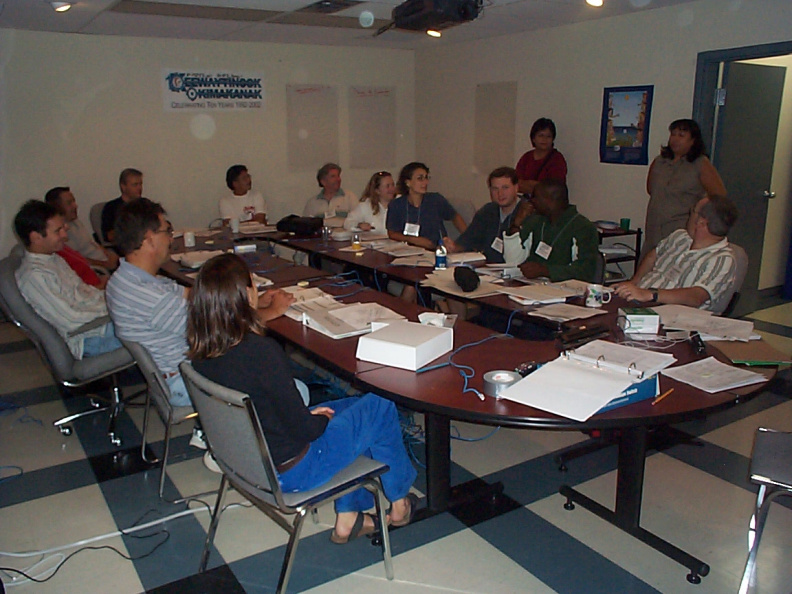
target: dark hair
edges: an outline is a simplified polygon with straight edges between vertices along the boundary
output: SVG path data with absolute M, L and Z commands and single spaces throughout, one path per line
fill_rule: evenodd
M 721 195 L 711 195 L 699 211 L 699 215 L 707 221 L 707 225 L 709 232 L 713 235 L 721 237 L 726 236 L 738 217 L 738 210 L 734 202 L 728 197 Z
M 377 192 L 384 177 L 392 177 L 391 173 L 387 171 L 381 171 L 372 175 L 361 196 L 360 202 L 369 201 L 372 207 L 372 213 L 375 215 L 379 213 L 380 207 L 380 198 Z
M 424 169 L 428 174 L 430 170 L 424 163 L 418 162 L 410 162 L 401 169 L 397 185 L 397 189 L 399 193 L 405 196 L 409 194 L 409 189 L 406 184 L 406 181 L 412 178 L 412 176 L 417 169 Z
M 502 167 L 499 167 L 493 170 L 489 175 L 487 181 L 487 185 L 489 186 L 494 178 L 509 178 L 513 184 L 517 184 L 519 180 L 518 175 L 515 169 L 511 167 L 506 166 Z
M 566 206 L 569 204 L 568 191 L 567 185 L 563 181 L 555 179 L 546 179 L 537 183 L 534 192 L 534 196 L 539 192 L 543 192 L 552 200 L 559 205 Z
M 23 244 L 26 248 L 30 246 L 30 234 L 35 231 L 41 235 L 46 237 L 47 229 L 47 224 L 49 220 L 60 214 L 59 210 L 54 206 L 43 201 L 32 199 L 23 204 L 14 219 L 14 227 L 16 232 Z
M 340 166 L 334 163 L 330 162 L 324 165 L 318 170 L 316 178 L 318 183 L 319 187 L 323 187 L 321 182 L 332 170 L 336 170 L 340 173 L 342 170 Z
M 536 120 L 533 124 L 530 131 L 530 137 L 532 144 L 535 136 L 540 132 L 548 129 L 551 133 L 554 141 L 556 137 L 556 127 L 553 121 L 548 118 L 543 117 Z
M 114 227 L 115 240 L 114 244 L 122 254 L 128 254 L 140 248 L 148 231 L 154 232 L 159 230 L 160 224 L 159 215 L 166 213 L 161 205 L 146 198 L 139 199 L 122 205 Z
M 233 184 L 239 177 L 243 173 L 247 171 L 247 167 L 244 165 L 239 164 L 231 166 L 227 171 L 226 176 L 226 184 L 229 189 L 233 190 Z
M 263 328 L 256 309 L 249 304 L 247 289 L 253 285 L 247 264 L 237 255 L 228 253 L 213 258 L 204 264 L 197 277 L 188 301 L 187 334 L 189 348 L 188 357 L 192 359 L 203 359 L 219 357 L 241 341 L 248 332 L 263 333 Z
M 54 187 L 48 191 L 45 195 L 44 199 L 46 203 L 53 206 L 60 211 L 62 210 L 60 200 L 62 194 L 70 191 L 70 187 Z
M 127 182 L 130 177 L 142 177 L 142 172 L 136 169 L 132 168 L 126 168 L 120 173 L 119 180 L 119 185 L 123 185 Z
M 691 119 L 679 119 L 672 122 L 669 126 L 669 132 L 680 130 L 689 132 L 693 140 L 693 144 L 691 148 L 685 156 L 689 162 L 694 162 L 700 155 L 706 155 L 706 151 L 701 130 L 697 122 Z M 674 154 L 671 148 L 667 146 L 661 146 L 661 157 L 668 159 L 674 159 Z

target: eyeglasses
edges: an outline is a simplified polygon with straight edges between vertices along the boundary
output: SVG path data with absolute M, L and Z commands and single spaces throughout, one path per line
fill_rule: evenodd
M 415 177 L 416 182 L 417 181 L 428 181 L 432 178 L 429 174 L 423 175 L 424 174 L 420 174 Z
M 174 230 L 172 226 L 169 225 L 166 229 L 159 229 L 153 232 L 156 233 L 164 233 L 168 235 L 168 236 L 172 238 L 174 234 Z

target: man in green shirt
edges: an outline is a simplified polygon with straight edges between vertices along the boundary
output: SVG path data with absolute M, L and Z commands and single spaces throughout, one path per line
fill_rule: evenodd
M 535 187 L 532 203 L 520 205 L 504 238 L 504 258 L 507 263 L 518 264 L 525 278 L 547 277 L 552 281 L 575 279 L 594 283 L 598 257 L 598 233 L 595 226 L 585 217 L 578 212 L 575 206 L 569 204 L 568 190 L 564 182 L 556 180 L 544 180 Z

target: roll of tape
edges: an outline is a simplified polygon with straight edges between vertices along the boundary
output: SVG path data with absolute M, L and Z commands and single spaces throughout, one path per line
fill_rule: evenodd
M 522 377 L 519 373 L 507 370 L 494 370 L 484 374 L 483 378 L 484 384 L 484 393 L 495 398 L 500 398 L 503 391 L 510 386 L 519 381 Z

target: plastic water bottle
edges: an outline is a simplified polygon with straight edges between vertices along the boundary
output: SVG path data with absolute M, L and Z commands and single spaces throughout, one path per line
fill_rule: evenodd
M 447 250 L 441 238 L 438 242 L 435 253 L 435 270 L 441 270 L 447 268 Z

